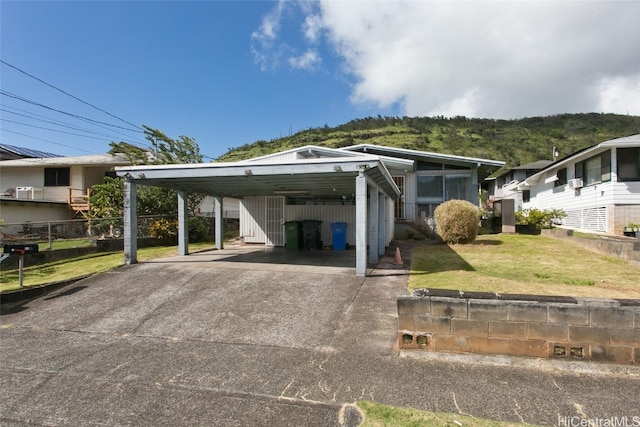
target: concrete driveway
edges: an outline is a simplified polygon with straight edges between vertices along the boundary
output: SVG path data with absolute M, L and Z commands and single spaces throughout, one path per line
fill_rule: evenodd
M 407 272 L 385 257 L 367 278 L 356 278 L 352 252 L 319 251 L 298 257 L 281 250 L 234 247 L 227 249 L 129 266 L 78 282 L 72 286 L 10 310 L 3 308 L 0 356 L 0 419 L 3 425 L 128 425 L 321 426 L 358 425 L 362 417 L 351 404 L 362 399 L 376 402 L 518 422 L 558 425 L 558 417 L 578 416 L 587 419 L 639 416 L 640 372 L 637 368 L 587 365 L 544 366 L 520 359 L 498 364 L 472 358 L 437 357 L 426 359 L 400 356 L 394 348 L 396 329 L 396 297 L 406 291 Z

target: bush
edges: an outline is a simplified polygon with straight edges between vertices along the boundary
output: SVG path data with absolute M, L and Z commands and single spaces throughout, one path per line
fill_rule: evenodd
M 178 221 L 174 219 L 169 220 L 169 219 L 162 218 L 153 222 L 149 227 L 149 235 L 154 238 L 161 239 L 168 239 L 177 236 Z
M 539 229 L 544 228 L 551 228 L 554 224 L 567 216 L 563 210 L 559 209 L 549 209 L 541 210 L 534 208 L 519 211 L 515 213 L 516 225 L 532 225 Z
M 434 215 L 436 224 L 437 232 L 444 242 L 449 243 L 470 243 L 475 240 L 478 232 L 479 224 L 479 213 L 478 208 L 468 201 L 460 200 L 450 200 L 438 206 L 435 210 Z
M 207 217 L 189 217 L 188 221 L 189 235 L 189 242 L 196 242 L 211 241 L 213 238 L 212 219 Z

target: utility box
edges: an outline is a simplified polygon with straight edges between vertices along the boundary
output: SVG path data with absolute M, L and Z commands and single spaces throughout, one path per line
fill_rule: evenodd
M 332 232 L 333 250 L 336 251 L 341 251 L 346 250 L 347 246 L 346 237 L 347 223 L 341 222 L 331 223 L 332 228 Z
M 299 250 L 302 245 L 302 236 L 301 223 L 298 221 L 289 221 L 285 223 L 285 245 L 286 249 L 291 250 Z
M 322 249 L 322 245 L 320 228 L 322 221 L 316 220 L 302 220 L 301 223 L 303 239 L 303 245 L 304 249 L 309 250 L 318 250 Z

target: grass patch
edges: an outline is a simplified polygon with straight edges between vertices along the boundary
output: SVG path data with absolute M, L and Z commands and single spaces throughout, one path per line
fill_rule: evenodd
M 601 255 L 572 245 L 568 242 L 540 236 L 522 235 L 480 235 L 472 245 L 426 245 L 413 250 L 409 290 L 420 288 L 442 288 L 502 293 L 514 293 L 584 297 L 640 299 L 640 268 L 623 260 Z
M 24 287 L 33 286 L 77 278 L 90 274 L 101 273 L 124 265 L 123 251 L 113 252 L 90 254 L 28 267 L 24 269 L 23 283 Z M 178 255 L 178 246 L 170 246 L 168 247 L 154 247 L 138 249 L 138 261 L 146 261 L 152 259 Z M 18 279 L 19 274 L 17 268 L 12 270 L 0 271 L 0 292 L 10 290 L 19 289 Z M 206 249 L 212 249 L 215 245 L 211 243 L 194 243 L 189 245 L 190 252 Z
M 456 414 L 432 412 L 422 411 L 414 409 L 388 406 L 365 401 L 361 401 L 356 404 L 364 414 L 364 419 L 360 427 L 427 427 L 431 426 L 438 427 L 446 426 L 457 427 L 495 427 L 524 426 L 525 424 L 506 422 L 502 422 L 475 418 L 468 416 Z
M 571 279 L 563 282 L 566 283 L 564 284 L 575 286 L 593 286 L 595 285 L 595 281 L 591 280 L 579 279 Z

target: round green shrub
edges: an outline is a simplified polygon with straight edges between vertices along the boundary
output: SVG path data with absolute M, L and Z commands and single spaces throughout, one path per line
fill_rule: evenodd
M 437 233 L 444 242 L 453 244 L 462 243 L 470 243 L 475 240 L 478 232 L 479 222 L 479 213 L 478 208 L 468 201 L 462 200 L 450 200 L 438 206 L 435 210 L 434 214 L 436 225 Z

